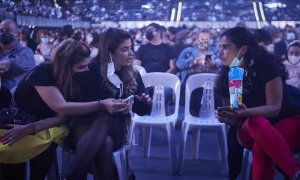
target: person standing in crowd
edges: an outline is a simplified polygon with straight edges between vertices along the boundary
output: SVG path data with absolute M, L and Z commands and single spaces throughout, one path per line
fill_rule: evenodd
M 167 28 L 165 34 L 164 38 L 163 38 L 165 43 L 171 46 L 175 45 L 176 41 L 175 43 L 176 39 L 176 35 L 178 31 L 177 28 L 176 28 L 172 26 L 171 26 Z
M 36 54 L 40 55 L 44 57 L 45 61 L 50 61 L 51 57 L 52 51 L 54 48 L 53 44 L 49 41 L 50 36 L 51 36 L 49 31 L 47 30 L 41 30 L 40 37 L 40 43 L 37 47 L 36 50 Z
M 265 50 L 256 43 L 253 36 L 250 31 L 243 27 L 236 27 L 225 31 L 221 36 L 219 54 L 226 68 L 222 68 L 217 83 L 218 92 L 224 97 L 224 101 L 229 105 L 229 90 L 228 77 L 229 67 L 234 67 L 238 66 L 244 69 L 242 103 L 238 109 L 226 110 L 220 112 L 216 112 L 216 116 L 220 121 L 232 126 L 237 126 L 237 135 L 240 144 L 246 148 L 251 148 L 253 157 L 252 166 L 252 175 L 253 179 L 274 179 L 275 164 L 278 165 L 283 172 L 293 179 L 300 179 L 300 169 L 292 154 L 300 151 L 300 143 L 298 139 L 300 136 L 300 107 L 293 103 L 287 94 L 287 90 L 285 82 L 286 76 L 283 65 L 281 66 L 275 61 L 276 57 Z
M 174 52 L 175 58 L 175 60 L 179 57 L 180 53 L 186 48 L 190 46 L 192 46 L 193 43 L 191 38 L 189 37 L 189 33 L 191 33 L 187 30 L 181 30 L 177 32 L 175 36 L 175 43 L 172 47 Z
M 20 44 L 25 47 L 29 47 L 33 52 L 35 52 L 37 45 L 35 41 L 30 37 L 30 30 L 27 28 L 23 28 L 20 33 Z
M 288 45 L 288 49 L 287 58 L 283 63 L 284 64 L 286 69 L 289 74 L 289 77 L 286 82 L 288 84 L 297 88 L 300 89 L 300 42 L 299 40 L 295 40 Z
M 179 68 L 180 72 L 180 77 L 182 84 L 182 86 L 185 86 L 185 84 L 190 72 L 190 75 L 198 73 L 211 72 L 216 72 L 217 70 L 215 61 L 216 57 L 216 56 L 212 51 L 210 48 L 208 43 L 210 39 L 210 35 L 208 31 L 200 31 L 202 32 L 198 33 L 198 38 L 195 42 L 193 47 L 188 47 L 183 50 L 176 61 L 176 66 Z M 200 64 L 199 68 L 195 67 Z M 202 68 L 202 67 L 206 67 L 207 68 Z
M 272 42 L 272 37 L 271 35 L 267 30 L 263 29 L 258 29 L 254 31 L 253 35 L 255 39 L 255 40 L 258 44 L 259 45 L 265 48 L 268 52 L 273 53 L 274 51 L 274 46 Z
M 150 23 L 146 28 L 146 37 L 149 42 L 149 43 L 140 46 L 135 55 L 134 65 L 135 64 L 140 65 L 144 67 L 147 72 L 167 72 L 175 74 L 177 70 L 175 63 L 174 54 L 172 48 L 168 45 L 162 42 L 162 27 L 158 24 L 154 23 Z
M 72 26 L 68 24 L 64 26 L 63 26 L 61 30 L 60 36 L 61 40 L 65 40 L 71 38 L 72 38 L 73 34 L 74 34 L 74 30 Z
M 91 51 L 91 57 L 94 58 L 96 57 L 99 51 L 100 36 L 97 32 L 93 32 L 91 33 L 92 39 L 91 43 L 90 41 L 89 47 Z
M 16 87 L 25 74 L 31 70 L 35 66 L 34 55 L 31 49 L 27 47 L 23 47 L 19 42 L 19 35 L 18 28 L 15 22 L 9 19 L 5 19 L 0 24 L 0 65 L 1 87 L 0 95 L 1 101 L 1 107 L 9 107 L 11 100 L 11 96 L 10 91 L 13 92 L 15 87 Z
M 145 88 L 140 75 L 133 67 L 132 63 L 133 59 L 133 39 L 129 33 L 120 29 L 114 28 L 109 28 L 102 34 L 99 47 L 101 51 L 90 66 L 92 75 L 87 82 L 87 78 L 80 78 L 82 89 L 84 93 L 80 96 L 82 101 L 89 101 L 100 98 L 102 99 L 109 98 L 119 99 L 117 102 L 125 103 L 126 107 L 114 113 L 103 113 L 94 120 L 93 117 L 88 117 L 83 121 L 75 118 L 68 123 L 70 131 L 70 136 L 67 141 L 67 144 L 70 144 L 72 148 L 76 147 L 76 155 L 69 179 L 75 179 L 79 177 L 83 177 L 87 172 L 89 167 L 93 166 L 95 179 L 105 179 L 110 180 L 115 179 L 116 174 L 114 169 L 112 153 L 126 143 L 127 139 L 126 133 L 130 122 L 130 111 L 132 105 L 132 111 L 140 115 L 145 115 L 149 113 L 151 108 L 151 98 L 145 94 Z M 134 95 L 134 104 L 124 101 L 125 98 Z M 97 81 L 89 81 L 96 76 Z M 78 118 L 83 119 L 83 117 Z
M 280 57 L 282 62 L 285 58 L 286 60 L 287 49 L 287 45 L 285 41 L 285 34 L 282 30 L 278 30 L 278 31 L 275 38 L 274 43 L 274 54 Z

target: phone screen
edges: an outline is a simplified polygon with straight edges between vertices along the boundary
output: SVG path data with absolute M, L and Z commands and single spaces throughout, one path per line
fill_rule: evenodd
M 130 103 L 134 101 L 134 97 L 135 96 L 131 95 L 124 100 L 129 102 L 130 102 Z

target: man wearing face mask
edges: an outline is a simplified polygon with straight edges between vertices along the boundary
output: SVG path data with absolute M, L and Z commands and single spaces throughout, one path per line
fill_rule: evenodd
M 8 20 L 3 20 L 0 24 L 0 69 L 1 83 L 2 87 L 10 91 L 14 88 L 28 71 L 32 69 L 35 65 L 33 53 L 31 49 L 27 47 L 22 47 L 19 43 L 19 35 L 17 26 L 15 22 L 11 20 L 7 19 Z
M 149 43 L 140 46 L 135 55 L 136 59 L 134 60 L 134 64 L 140 65 L 144 67 L 145 68 L 147 72 L 167 72 L 176 74 L 177 70 L 175 63 L 173 50 L 172 50 L 171 46 L 168 45 L 162 42 L 162 29 L 160 25 L 155 23 L 152 23 L 146 27 L 146 37 L 149 42 Z

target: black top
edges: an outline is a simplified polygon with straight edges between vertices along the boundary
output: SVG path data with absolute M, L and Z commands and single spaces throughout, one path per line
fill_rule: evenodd
M 154 45 L 150 43 L 144 45 L 143 46 L 142 44 L 136 53 L 135 58 L 142 61 L 142 62 L 141 66 L 143 66 L 147 72 L 166 72 L 170 67 L 169 62 L 170 64 L 170 60 L 175 58 L 174 53 L 172 47 L 164 43 L 162 43 L 158 45 Z
M 89 101 L 103 99 L 110 98 L 114 98 L 118 99 L 119 91 L 116 87 L 111 84 L 110 85 L 116 89 L 117 93 L 114 94 L 108 90 L 108 89 L 103 86 L 102 78 L 100 78 L 100 66 L 95 63 L 91 63 L 90 68 L 89 74 L 90 78 L 84 78 L 87 79 L 92 80 L 97 83 L 89 83 L 86 81 L 83 83 L 79 83 L 84 86 L 80 86 L 81 92 L 85 92 L 81 95 L 83 101 Z M 144 115 L 150 112 L 151 107 L 139 101 L 135 97 L 134 103 L 132 109 L 132 111 L 140 115 Z M 140 95 L 139 96 L 143 93 L 145 93 L 145 88 L 141 77 L 139 73 L 136 71 L 134 76 L 136 81 L 137 81 L 137 87 L 136 92 L 131 95 Z M 121 79 L 120 75 L 121 71 L 116 71 L 115 74 L 119 76 L 120 80 Z M 126 99 L 125 98 L 129 96 L 132 94 L 127 95 L 123 94 L 122 98 Z M 91 84 L 93 85 L 88 85 Z
M 56 86 L 57 81 L 54 77 L 52 67 L 48 64 L 43 64 L 38 66 L 37 66 L 28 74 L 25 77 L 18 86 L 14 95 L 17 106 L 29 113 L 34 114 L 41 119 L 45 118 L 52 117 L 56 114 L 42 99 L 34 87 L 35 86 Z M 91 66 L 91 70 L 80 73 L 76 73 L 73 77 L 74 81 L 78 83 L 79 87 L 79 91 L 75 98 L 69 100 L 69 101 L 82 102 L 86 102 L 109 98 L 114 98 L 114 96 L 110 93 L 104 88 L 103 89 L 99 71 L 96 65 Z M 138 114 L 143 115 L 149 113 L 150 107 L 139 101 L 135 101 L 133 105 L 133 111 Z M 145 88 L 140 75 L 136 72 L 136 78 L 138 85 L 137 90 L 135 94 L 140 95 L 145 92 Z
M 248 108 L 266 105 L 266 83 L 272 80 L 277 77 L 280 77 L 281 71 L 279 65 L 273 60 L 261 60 L 255 61 L 251 60 L 251 62 L 245 69 L 243 81 L 243 92 L 242 101 Z M 279 116 L 272 118 L 267 118 L 272 122 L 276 122 L 279 120 L 295 115 L 299 113 L 299 107 L 293 104 L 288 94 L 285 82 L 283 84 L 283 99 L 281 109 Z M 227 97 L 229 93 L 228 88 L 228 75 L 223 83 L 226 84 L 223 89 L 223 95 Z
M 34 86 L 56 86 L 56 80 L 53 75 L 50 65 L 40 65 L 35 67 L 32 71 L 23 78 L 19 84 L 14 94 L 16 105 L 24 110 L 29 113 L 34 114 L 39 118 L 43 119 L 44 118 L 53 117 L 56 113 L 48 106 L 46 104 L 39 95 Z

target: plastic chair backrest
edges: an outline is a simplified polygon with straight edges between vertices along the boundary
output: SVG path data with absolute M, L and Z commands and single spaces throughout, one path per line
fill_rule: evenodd
M 140 74 L 142 76 L 147 73 L 144 67 L 143 67 L 139 65 L 134 65 L 134 69 L 136 69 Z
M 189 117 L 192 116 L 190 112 L 190 101 L 191 95 L 194 90 L 198 88 L 203 87 L 202 103 L 200 111 L 200 117 L 205 117 L 210 116 L 212 112 L 214 115 L 214 92 L 213 87 L 217 77 L 217 74 L 209 73 L 200 73 L 202 74 L 197 74 L 193 75 L 188 78 L 186 83 L 185 98 L 185 117 Z
M 156 99 L 156 97 L 163 102 L 163 106 L 161 106 L 161 108 L 160 112 L 162 111 L 162 107 L 164 110 L 164 92 L 162 87 L 161 89 L 160 86 L 171 87 L 174 92 L 176 97 L 175 102 L 175 110 L 173 114 L 171 114 L 177 117 L 178 115 L 179 108 L 180 88 L 180 82 L 179 78 L 175 75 L 170 73 L 156 72 L 150 72 L 152 73 L 147 73 L 142 76 L 143 82 L 145 86 L 145 87 L 156 86 L 154 94 L 153 99 L 155 103 Z
M 164 90 L 164 86 L 157 85 L 159 86 L 154 86 L 154 90 L 152 102 L 152 107 L 151 116 L 157 116 L 161 115 L 165 116 L 166 114 L 165 109 L 165 105 Z
M 211 79 L 207 79 L 204 83 L 203 88 L 203 92 L 200 109 L 200 117 L 206 118 L 209 117 L 214 116 L 215 107 L 214 104 L 214 83 Z

